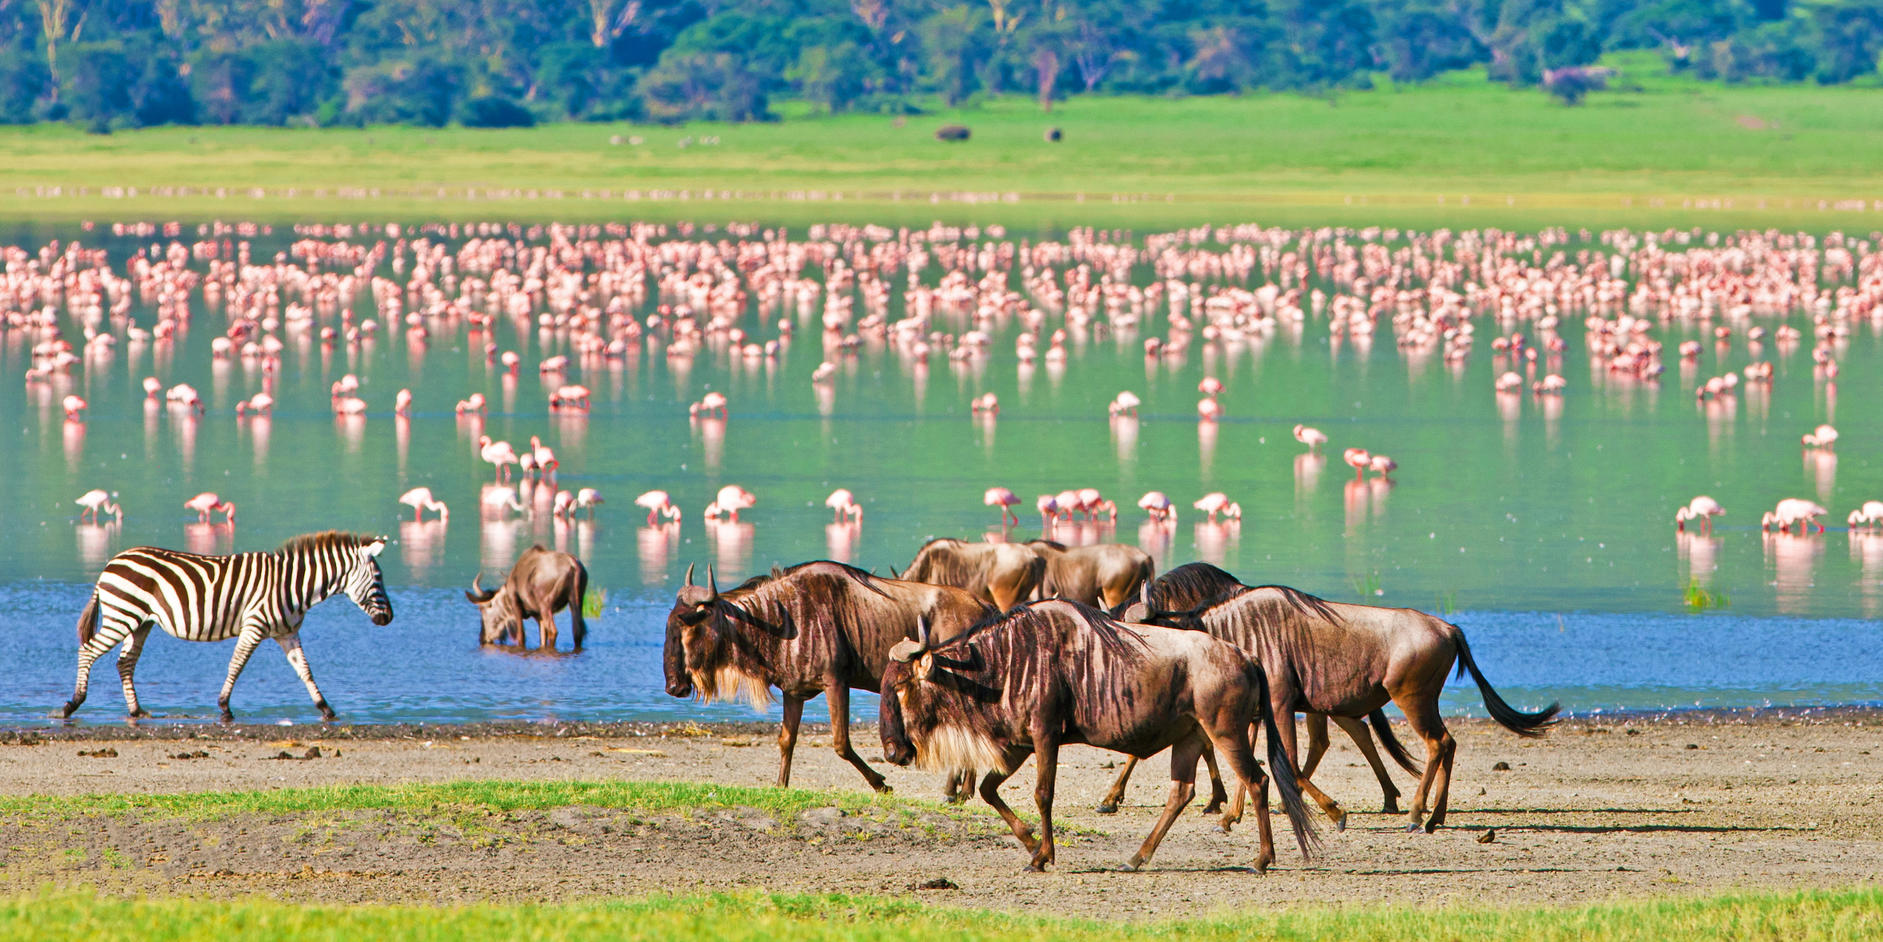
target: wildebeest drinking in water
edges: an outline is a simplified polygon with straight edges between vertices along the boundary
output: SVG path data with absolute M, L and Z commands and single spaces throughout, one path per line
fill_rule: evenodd
M 1419 611 L 1329 602 L 1284 586 L 1248 587 L 1226 601 L 1197 612 L 1150 612 L 1144 622 L 1200 629 L 1245 651 L 1262 664 L 1270 680 L 1269 707 L 1279 718 L 1303 711 L 1349 717 L 1366 716 L 1390 701 L 1398 705 L 1427 749 L 1427 763 L 1411 804 L 1408 830 L 1436 830 L 1444 821 L 1455 744 L 1442 719 L 1437 701 L 1447 676 L 1456 663 L 1459 677 L 1469 671 L 1495 721 L 1524 737 L 1540 736 L 1559 710 L 1558 703 L 1534 713 L 1520 712 L 1503 700 L 1480 673 L 1460 628 Z M 1340 807 L 1302 776 L 1301 785 L 1336 822 L 1345 819 Z M 1289 753 L 1295 752 L 1293 723 L 1279 724 Z M 1233 809 L 1224 821 L 1236 819 Z
M 1026 545 L 1005 543 L 974 543 L 952 538 L 938 538 L 925 543 L 900 579 L 958 587 L 989 601 L 1003 612 L 1030 599 L 1044 578 L 1046 562 L 1035 550 Z
M 850 688 L 879 690 L 890 650 L 898 641 L 915 637 L 918 619 L 931 626 L 936 637 L 952 637 L 996 612 L 991 606 L 958 588 L 882 578 L 840 563 L 819 560 L 757 577 L 721 594 L 709 566 L 707 587 L 694 586 L 692 567 L 668 617 L 664 659 L 667 693 L 678 698 L 696 694 L 708 701 L 739 696 L 762 708 L 776 686 L 783 698 L 778 786 L 787 786 L 804 701 L 823 693 L 827 698 L 835 749 L 878 791 L 888 791 L 885 781 L 853 751 L 848 732 Z
M 524 618 L 536 619 L 539 629 L 539 647 L 544 650 L 555 650 L 559 633 L 553 615 L 566 607 L 571 615 L 573 648 L 580 649 L 584 645 L 586 626 L 582 609 L 588 581 L 587 569 L 574 556 L 535 545 L 522 554 L 501 586 L 488 590 L 481 588 L 479 576 L 465 596 L 479 607 L 481 622 L 480 643 L 525 645 Z
M 1039 598 L 1060 597 L 1109 611 L 1127 603 L 1154 574 L 1154 564 L 1150 555 L 1139 548 L 1122 544 L 1106 544 L 1072 547 L 1050 540 L 1036 539 L 1024 543 L 1047 561 L 1038 593 Z
M 1231 574 L 1209 563 L 1193 562 L 1176 567 L 1145 585 L 1137 603 L 1118 606 L 1112 614 L 1127 621 L 1141 620 L 1151 611 L 1182 612 L 1197 611 L 1227 600 L 1250 588 Z M 1383 792 L 1383 812 L 1396 815 L 1400 793 L 1383 764 L 1369 732 L 1358 718 L 1334 715 L 1333 721 L 1351 737 L 1373 770 Z M 1299 772 L 1304 779 L 1310 779 L 1329 745 L 1326 726 L 1328 715 L 1310 712 L 1304 715 L 1309 742 Z M 1387 752 L 1406 770 L 1417 776 L 1423 770 L 1412 760 L 1394 734 L 1382 707 L 1367 715 Z M 1125 787 L 1136 765 L 1134 760 L 1126 764 L 1110 791 L 1097 808 L 1100 813 L 1114 813 L 1123 798 Z M 1212 767 L 1212 802 L 1204 811 L 1214 811 L 1227 798 L 1218 775 Z M 1344 827 L 1344 815 L 1335 815 L 1336 824 Z
M 1055 861 L 1052 809 L 1058 752 L 1061 745 L 1083 743 L 1144 758 L 1170 747 L 1173 786 L 1162 816 L 1126 868 L 1135 869 L 1149 859 L 1179 813 L 1194 795 L 1195 765 L 1206 745 L 1213 743 L 1256 803 L 1261 846 L 1255 865 L 1264 871 L 1274 858 L 1264 775 L 1251 752 L 1250 727 L 1260 717 L 1269 734 L 1269 760 L 1279 769 L 1277 785 L 1305 857 L 1315 836 L 1273 721 L 1264 710 L 1267 688 L 1260 666 L 1234 647 L 1200 632 L 1122 624 L 1093 609 L 1062 599 L 1026 606 L 951 641 L 933 642 L 926 631 L 893 647 L 881 687 L 881 731 L 886 759 L 950 771 L 967 767 L 991 769 L 980 783 L 980 795 L 998 812 L 1031 855 L 1028 869 L 1041 870 Z M 1002 800 L 997 789 L 1030 754 L 1036 756 L 1036 798 L 1041 824 L 1038 839 Z

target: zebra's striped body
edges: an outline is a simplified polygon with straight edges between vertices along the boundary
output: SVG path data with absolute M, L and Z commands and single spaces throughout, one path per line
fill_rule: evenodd
M 146 716 L 137 701 L 132 678 L 144 642 L 153 626 L 183 640 L 211 642 L 238 639 L 218 701 L 225 723 L 234 720 L 229 705 L 233 685 L 257 645 L 271 637 L 278 642 L 326 720 L 336 716 L 316 686 L 297 635 L 308 608 L 339 592 L 349 596 L 378 625 L 388 624 L 394 616 L 376 558 L 387 540 L 332 531 L 293 538 L 276 551 L 207 556 L 150 547 L 131 548 L 113 557 L 106 565 L 78 624 L 79 645 L 75 693 L 62 712 L 68 718 L 86 698 L 90 669 L 95 660 L 123 640 L 118 665 L 129 715 Z

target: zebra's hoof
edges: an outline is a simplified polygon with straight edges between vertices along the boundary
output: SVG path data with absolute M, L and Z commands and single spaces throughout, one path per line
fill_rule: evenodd
M 222 725 L 234 725 L 235 719 L 232 713 L 225 710 L 221 715 L 219 722 Z
M 127 713 L 127 717 L 131 719 L 149 718 L 153 715 L 149 711 L 140 707 Z

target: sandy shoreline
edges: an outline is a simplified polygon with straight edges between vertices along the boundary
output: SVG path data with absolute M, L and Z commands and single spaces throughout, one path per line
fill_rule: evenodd
M 829 809 L 782 822 L 754 809 L 663 816 L 587 807 L 485 814 L 477 827 L 447 826 L 411 814 L 365 811 L 282 817 L 246 814 L 211 822 L 86 813 L 54 824 L 0 820 L 0 885 L 11 891 L 81 883 L 116 892 L 270 895 L 324 901 L 532 900 L 738 889 L 907 895 L 919 881 L 943 876 L 961 889 L 918 893 L 923 900 L 956 905 L 1129 917 L 1338 901 L 1537 903 L 1756 888 L 1824 887 L 1883 881 L 1883 710 L 1701 712 L 1570 720 L 1539 741 L 1523 741 L 1484 721 L 1452 721 L 1459 742 L 1449 826 L 1432 835 L 1404 833 L 1402 817 L 1379 814 L 1379 789 L 1353 747 L 1337 741 L 1315 780 L 1354 813 L 1344 834 L 1325 827 L 1323 855 L 1305 867 L 1278 818 L 1278 868 L 1262 878 L 1245 870 L 1256 848 L 1252 826 L 1224 837 L 1192 806 L 1143 874 L 1112 872 L 1145 835 L 1168 788 L 1167 767 L 1146 762 L 1118 816 L 1093 813 L 1118 757 L 1079 746 L 1063 753 L 1056 817 L 1064 828 L 1056 873 L 1022 875 L 1023 853 L 978 800 L 964 818 L 915 822 L 848 817 Z M 775 726 L 755 723 L 388 728 L 242 727 L 71 728 L 0 737 L 0 794 L 23 795 L 264 789 L 325 784 L 522 780 L 662 780 L 769 786 L 776 772 Z M 827 730 L 809 729 L 799 741 L 793 785 L 863 791 L 862 780 L 828 748 Z M 935 798 L 934 775 L 883 765 L 874 728 L 858 731 L 860 750 L 905 798 Z M 1026 767 L 1004 788 L 1010 802 L 1031 814 L 1032 769 Z M 323 748 L 314 761 L 272 761 L 282 749 Z M 1413 783 L 1395 768 L 1403 792 Z

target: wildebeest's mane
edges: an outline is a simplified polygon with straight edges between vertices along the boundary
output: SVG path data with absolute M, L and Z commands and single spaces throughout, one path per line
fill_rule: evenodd
M 1021 605 L 1005 613 L 997 612 L 984 616 L 959 635 L 931 646 L 928 650 L 938 665 L 963 669 L 978 669 L 981 662 L 980 654 L 973 646 L 976 641 L 1009 625 L 1038 624 L 1037 630 L 1050 630 L 1045 613 L 1038 607 L 1046 601 L 1061 601 L 1082 618 L 1102 647 L 1119 656 L 1135 657 L 1143 643 L 1141 639 L 1123 628 L 1121 623 L 1102 611 L 1073 600 L 1053 599 Z
M 1199 600 L 1202 607 L 1232 598 L 1248 588 L 1230 573 L 1207 562 L 1192 562 L 1168 570 L 1150 583 L 1148 592 L 1153 608 L 1169 604 L 1173 597 Z
M 316 551 L 337 547 L 357 547 L 366 545 L 381 539 L 380 537 L 335 530 L 297 535 L 284 542 L 276 552 L 284 555 L 297 552 Z
M 1279 585 L 1263 585 L 1246 588 L 1242 594 L 1258 590 L 1273 590 L 1281 595 L 1282 599 L 1299 614 L 1319 617 L 1333 624 L 1339 624 L 1344 620 L 1332 609 L 1330 604 L 1324 599 L 1291 587 Z

